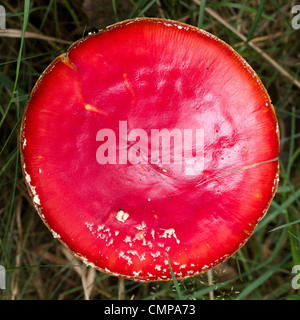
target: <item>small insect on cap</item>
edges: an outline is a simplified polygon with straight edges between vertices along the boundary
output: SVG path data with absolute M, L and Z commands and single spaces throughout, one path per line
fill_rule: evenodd
M 228 258 L 248 240 L 258 222 L 265 214 L 275 193 L 278 181 L 279 130 L 277 120 L 268 94 L 252 68 L 227 44 L 207 32 L 182 23 L 161 19 L 142 18 L 120 22 L 78 41 L 49 65 L 38 81 L 30 97 L 23 120 L 21 134 L 21 152 L 24 177 L 34 204 L 42 220 L 58 239 L 87 264 L 109 274 L 137 281 L 172 280 L 167 255 L 176 278 L 190 277 L 205 271 Z

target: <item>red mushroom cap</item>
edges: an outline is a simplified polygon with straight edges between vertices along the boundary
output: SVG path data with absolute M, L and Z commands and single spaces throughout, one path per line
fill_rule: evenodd
M 268 94 L 254 71 L 230 46 L 207 32 L 182 23 L 160 19 L 143 18 L 121 22 L 77 42 L 64 54 L 55 59 L 41 76 L 33 90 L 24 115 L 21 131 L 21 152 L 24 177 L 34 204 L 41 218 L 54 235 L 85 263 L 109 274 L 139 281 L 172 280 L 167 258 L 168 254 L 175 277 L 180 278 L 192 276 L 205 271 L 228 258 L 248 240 L 258 222 L 265 214 L 275 193 L 278 182 L 279 133 L 277 120 Z

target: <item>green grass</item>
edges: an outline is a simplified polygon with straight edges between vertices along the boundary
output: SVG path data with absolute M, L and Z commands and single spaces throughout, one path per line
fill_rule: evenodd
M 179 300 L 183 300 L 181 290 L 179 286 L 178 281 L 175 276 L 173 272 L 170 260 L 167 254 L 166 253 L 168 263 L 170 270 L 172 278 L 172 280 L 176 289 L 178 296 Z
M 299 84 L 300 62 L 299 50 L 300 46 L 299 31 L 292 30 L 291 23 L 292 16 L 290 4 L 286 1 L 200 1 L 168 0 L 155 0 L 91 1 L 94 5 L 91 11 L 84 7 L 81 0 L 25 1 L 2 1 L 7 13 L 7 31 L 14 29 L 22 30 L 20 38 L 4 37 L 0 34 L 0 225 L 0 264 L 6 267 L 7 290 L 0 290 L 0 299 L 101 299 L 114 300 L 119 298 L 141 300 L 160 299 L 219 299 L 300 300 L 300 292 L 291 287 L 291 268 L 300 263 L 300 90 Z M 51 38 L 73 42 L 89 32 L 128 18 L 144 16 L 179 20 L 200 27 L 224 40 L 240 53 L 257 72 L 269 92 L 279 120 L 281 136 L 280 169 L 280 183 L 275 197 L 265 218 L 261 221 L 247 244 L 227 261 L 209 272 L 189 279 L 143 284 L 115 278 L 86 267 L 62 248 L 61 244 L 55 240 L 43 224 L 34 209 L 25 186 L 20 165 L 19 142 L 19 130 L 27 99 L 40 74 L 53 59 L 69 47 Z M 25 30 L 38 35 L 32 38 L 24 38 Z M 40 41 L 38 34 L 50 37 Z M 169 261 L 170 269 L 173 261 Z

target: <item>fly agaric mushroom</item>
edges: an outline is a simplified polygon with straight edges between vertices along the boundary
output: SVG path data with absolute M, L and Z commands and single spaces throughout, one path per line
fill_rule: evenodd
M 274 110 L 264 86 L 250 66 L 227 44 L 207 32 L 179 22 L 150 18 L 139 18 L 118 23 L 78 41 L 52 62 L 39 79 L 31 95 L 25 112 L 21 129 L 21 154 L 24 177 L 35 207 L 43 221 L 53 234 L 79 258 L 89 265 L 109 274 L 137 281 L 172 280 L 167 258 L 169 257 L 176 278 L 190 277 L 205 271 L 225 260 L 233 254 L 248 240 L 258 222 L 265 214 L 274 196 L 278 181 L 279 130 Z

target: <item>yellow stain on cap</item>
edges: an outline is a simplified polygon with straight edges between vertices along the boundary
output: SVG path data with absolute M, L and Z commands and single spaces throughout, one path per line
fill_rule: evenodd
M 123 75 L 124 83 L 126 88 L 130 93 L 131 94 L 133 103 L 137 102 L 135 100 L 135 95 L 133 90 L 130 84 L 128 79 L 128 75 L 127 73 L 123 73 Z
M 61 55 L 60 54 L 61 61 L 66 65 L 75 71 L 77 71 L 77 67 L 76 66 L 70 59 L 66 53 Z
M 85 110 L 97 113 L 103 115 L 107 116 L 108 115 L 104 112 L 100 110 L 95 107 L 91 106 L 90 104 L 86 104 L 85 106 Z

